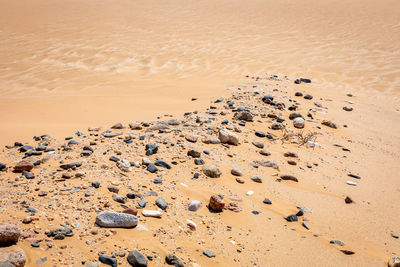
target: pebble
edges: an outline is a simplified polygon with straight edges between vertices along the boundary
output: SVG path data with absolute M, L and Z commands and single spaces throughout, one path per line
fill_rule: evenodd
M 357 186 L 357 183 L 356 182 L 348 181 L 346 182 L 348 185 Z
M 257 183 L 262 183 L 262 179 L 258 176 L 253 176 L 252 175 L 251 180 Z
M 250 190 L 248 191 L 247 191 L 246 195 L 249 196 L 253 195 L 254 193 L 255 192 Z
M 167 209 L 168 205 L 167 203 L 163 198 L 159 197 L 156 201 L 155 203 L 160 209 L 165 210 Z
M 261 149 L 259 153 L 264 156 L 269 156 L 272 154 L 268 151 L 263 149 L 262 150 Z
M 305 120 L 303 118 L 299 117 L 297 118 L 296 118 L 293 120 L 293 124 L 295 128 L 301 129 L 305 127 Z
M 138 218 L 135 216 L 130 214 L 122 213 L 111 211 L 103 211 L 98 214 L 96 218 L 96 224 L 103 227 L 118 228 L 131 228 L 135 227 L 138 223 Z
M 239 169 L 235 168 L 231 170 L 231 174 L 237 176 L 242 176 L 243 174 Z
M 158 146 L 157 146 L 153 144 L 148 144 L 145 146 L 146 156 L 150 156 L 158 152 Z
M 174 265 L 176 267 L 184 267 L 184 265 L 179 259 L 176 255 L 172 254 L 168 254 L 165 259 L 166 263 L 170 265 Z
M 267 198 L 266 197 L 263 201 L 264 204 L 270 205 L 273 203 Z
M 345 106 L 344 105 L 343 110 L 348 111 L 349 111 L 349 112 L 353 110 L 353 107 L 349 106 Z
M 201 153 L 193 149 L 190 149 L 187 153 L 187 155 L 192 157 L 195 158 L 199 158 L 201 157 Z
M 146 217 L 148 217 L 161 218 L 162 214 L 162 212 L 157 210 L 142 210 L 142 215 Z
M 128 254 L 127 260 L 130 265 L 134 267 L 146 267 L 148 263 L 147 264 L 147 259 L 139 252 L 136 250 L 132 251 Z
M 116 258 L 115 258 L 108 256 L 100 256 L 99 259 L 100 262 L 104 264 L 109 265 L 113 267 L 117 267 L 118 264 Z
M 296 215 L 294 214 L 290 214 L 292 215 L 285 216 L 284 219 L 289 222 L 294 222 L 298 221 L 298 219 Z
M 222 173 L 216 165 L 212 164 L 207 164 L 203 166 L 202 170 L 205 175 L 211 178 L 219 178 Z
M 188 210 L 194 212 L 198 210 L 201 206 L 201 202 L 197 200 L 193 200 L 189 203 L 188 208 Z
M 215 257 L 216 257 L 216 254 L 209 250 L 204 250 L 203 253 L 204 255 L 210 258 Z

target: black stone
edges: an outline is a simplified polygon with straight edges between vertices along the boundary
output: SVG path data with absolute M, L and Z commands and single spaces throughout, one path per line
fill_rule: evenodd
M 194 161 L 195 164 L 198 165 L 204 165 L 205 164 L 204 160 L 203 160 L 200 158 L 196 158 Z
M 151 172 L 149 173 L 154 173 L 158 171 L 157 167 L 150 163 L 147 167 L 147 171 Z
M 147 265 L 147 261 L 145 257 L 139 252 L 135 250 L 129 253 L 127 259 L 130 265 L 134 267 L 146 267 Z
M 0 163 L 0 171 L 4 170 L 6 167 L 6 165 L 2 163 Z
M 157 153 L 158 149 L 158 146 L 157 146 L 153 144 L 147 144 L 145 148 L 146 152 L 146 155 L 149 156 L 153 155 L 153 154 Z
M 27 171 L 23 171 L 22 174 L 27 179 L 31 179 L 35 178 L 35 175 L 32 173 Z
M 298 219 L 296 215 L 292 214 L 293 215 L 289 215 L 285 217 L 284 218 L 289 222 L 294 222 L 298 221 Z
M 176 267 L 184 267 L 183 263 L 180 261 L 178 257 L 172 254 L 168 254 L 165 259 L 166 263 L 170 265 L 172 265 Z
M 267 198 L 266 197 L 263 201 L 264 205 L 265 204 L 271 205 L 273 203 Z
M 167 169 L 171 169 L 171 166 L 167 163 L 161 160 L 156 160 L 155 163 L 156 166 L 162 167 Z
M 260 131 L 256 131 L 255 134 L 257 136 L 262 138 L 266 137 L 265 133 Z
M 99 188 L 100 186 L 100 182 L 96 181 L 94 181 L 90 184 L 95 188 Z
M 100 256 L 99 259 L 100 262 L 104 264 L 109 265 L 113 267 L 117 267 L 117 260 L 115 258 L 107 256 Z
M 108 159 L 111 161 L 116 162 L 120 161 L 120 159 L 114 156 L 112 156 Z
M 27 152 L 28 150 L 32 150 L 33 148 L 34 147 L 27 145 L 23 145 L 25 146 L 21 146 L 19 150 L 21 152 Z

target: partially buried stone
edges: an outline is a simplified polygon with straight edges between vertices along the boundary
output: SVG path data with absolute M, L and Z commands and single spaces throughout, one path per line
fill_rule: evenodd
M 127 259 L 130 265 L 134 267 L 146 267 L 148 263 L 147 262 L 146 258 L 139 252 L 135 250 L 129 253 Z
M 168 254 L 165 259 L 166 263 L 170 265 L 174 265 L 176 267 L 184 267 L 183 263 L 182 263 L 176 255 L 172 254 Z
M 209 250 L 205 250 L 204 252 L 203 250 L 203 254 L 208 257 L 210 258 L 215 257 L 216 257 L 216 254 Z
M 122 212 L 125 213 L 129 214 L 134 215 L 136 216 L 138 211 L 137 210 L 135 207 L 129 207 L 127 208 Z
M 330 244 L 336 244 L 340 246 L 344 246 L 344 243 L 342 241 L 338 240 L 332 240 L 331 239 Z
M 28 160 L 24 159 L 26 160 L 23 160 L 19 162 L 14 166 L 14 170 L 17 171 L 28 171 L 32 170 L 34 166 L 32 162 Z
M 292 215 L 285 216 L 284 219 L 289 222 L 294 222 L 298 221 L 298 219 L 296 215 L 294 214 L 290 214 Z
M 192 157 L 195 158 L 199 158 L 201 157 L 201 153 L 195 150 L 192 149 L 188 151 L 187 154 L 187 155 Z
M 290 180 L 296 182 L 298 182 L 298 179 L 295 177 L 291 175 L 281 175 L 281 179 L 284 180 Z
M 26 255 L 24 251 L 20 248 L 8 247 L 4 247 L 6 248 L 0 248 L 0 266 L 3 267 L 20 267 L 25 266 L 26 260 Z
M 321 124 L 331 128 L 336 129 L 338 128 L 336 124 L 331 121 L 327 120 L 323 120 L 321 123 Z
M 112 196 L 113 200 L 120 203 L 126 203 L 127 201 L 127 197 L 125 197 L 125 196 L 114 193 Z
M 6 167 L 6 165 L 2 163 L 0 163 L 0 171 L 4 170 Z
M 66 237 L 70 237 L 74 235 L 72 229 L 70 228 L 66 228 L 66 227 L 64 228 L 58 228 L 53 230 L 48 233 L 47 234 L 48 237 L 54 237 L 54 239 L 64 239 Z
M 129 214 L 110 211 L 103 211 L 98 214 L 96 218 L 96 224 L 103 227 L 120 228 L 132 228 L 138 225 L 138 219 L 136 216 Z
M 104 264 L 109 265 L 113 267 L 117 267 L 118 264 L 116 258 L 115 258 L 108 256 L 99 256 L 99 261 Z
M 280 130 L 284 128 L 284 125 L 280 123 L 274 123 L 271 125 L 271 129 L 274 130 Z
M 257 183 L 262 183 L 262 179 L 258 176 L 253 176 L 252 175 L 251 180 Z
M 236 168 L 235 168 L 231 170 L 231 174 L 235 176 L 241 176 L 244 174 L 241 172 L 242 171 Z
M 264 204 L 270 205 L 273 203 L 267 198 L 266 197 L 263 201 Z
M 205 175 L 211 178 L 218 178 L 222 174 L 218 167 L 216 165 L 212 164 L 207 164 L 203 166 L 202 170 Z
M 0 227 L 0 245 L 5 245 L 12 244 L 18 242 L 18 240 L 21 234 L 21 230 L 16 225 L 12 224 L 1 224 Z

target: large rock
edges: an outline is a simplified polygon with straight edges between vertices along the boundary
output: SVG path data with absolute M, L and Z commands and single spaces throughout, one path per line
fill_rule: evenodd
M 145 257 L 139 252 L 135 250 L 129 253 L 127 259 L 130 265 L 134 267 L 146 267 L 147 265 L 147 261 Z
M 388 266 L 391 267 L 400 267 L 400 258 L 398 257 L 394 257 L 390 259 L 388 263 Z
M 12 224 L 3 224 L 1 225 L 0 226 L 0 245 L 6 245 L 10 244 L 17 243 L 19 238 L 21 234 L 21 230 L 16 225 Z
M 293 124 L 295 128 L 301 129 L 305 127 L 305 120 L 303 118 L 299 117 L 298 117 L 293 120 Z
M 219 139 L 221 143 L 227 143 L 233 145 L 238 145 L 239 141 L 239 140 L 238 136 L 226 130 L 220 130 L 219 135 Z
M 209 208 L 214 211 L 222 211 L 224 209 L 225 205 L 223 198 L 217 195 L 212 195 L 210 198 L 209 204 Z
M 110 211 L 105 211 L 99 213 L 96 218 L 96 224 L 103 227 L 116 228 L 132 228 L 138 225 L 138 218 L 134 215 L 129 214 Z
M 19 162 L 14 166 L 14 170 L 17 171 L 29 171 L 33 169 L 34 165 L 31 161 L 24 159 L 26 160 L 23 160 Z
M 24 251 L 22 249 L 18 248 L 10 248 L 6 247 L 8 248 L 0 248 L 0 266 L 3 267 L 9 267 L 7 266 L 14 267 L 21 267 L 25 265 L 26 261 L 26 255 Z
M 235 113 L 234 117 L 236 120 L 253 121 L 253 119 L 254 117 L 252 113 L 248 111 L 241 111 L 236 113 Z
M 216 165 L 212 164 L 207 164 L 203 166 L 202 170 L 205 175 L 211 178 L 219 178 L 222 173 Z

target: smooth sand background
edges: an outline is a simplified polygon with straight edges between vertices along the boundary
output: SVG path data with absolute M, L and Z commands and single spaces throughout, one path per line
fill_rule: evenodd
M 394 108 L 399 96 L 400 76 L 400 2 L 396 0 L 378 1 L 374 0 L 352 1 L 337 0 L 273 1 L 254 0 L 250 1 L 202 0 L 137 1 L 119 0 L 114 1 L 40 0 L 34 1 L 22 0 L 18 1 L 0 0 L 0 144 L 31 138 L 35 134 L 50 133 L 57 136 L 64 136 L 89 125 L 111 125 L 117 121 L 127 122 L 135 120 L 152 119 L 161 114 L 181 114 L 187 110 L 203 107 L 211 97 L 223 95 L 229 86 L 242 81 L 246 74 L 282 74 L 294 79 L 301 75 L 312 78 L 313 84 L 322 91 L 350 92 L 382 99 Z M 197 102 L 190 102 L 192 97 L 200 98 Z

